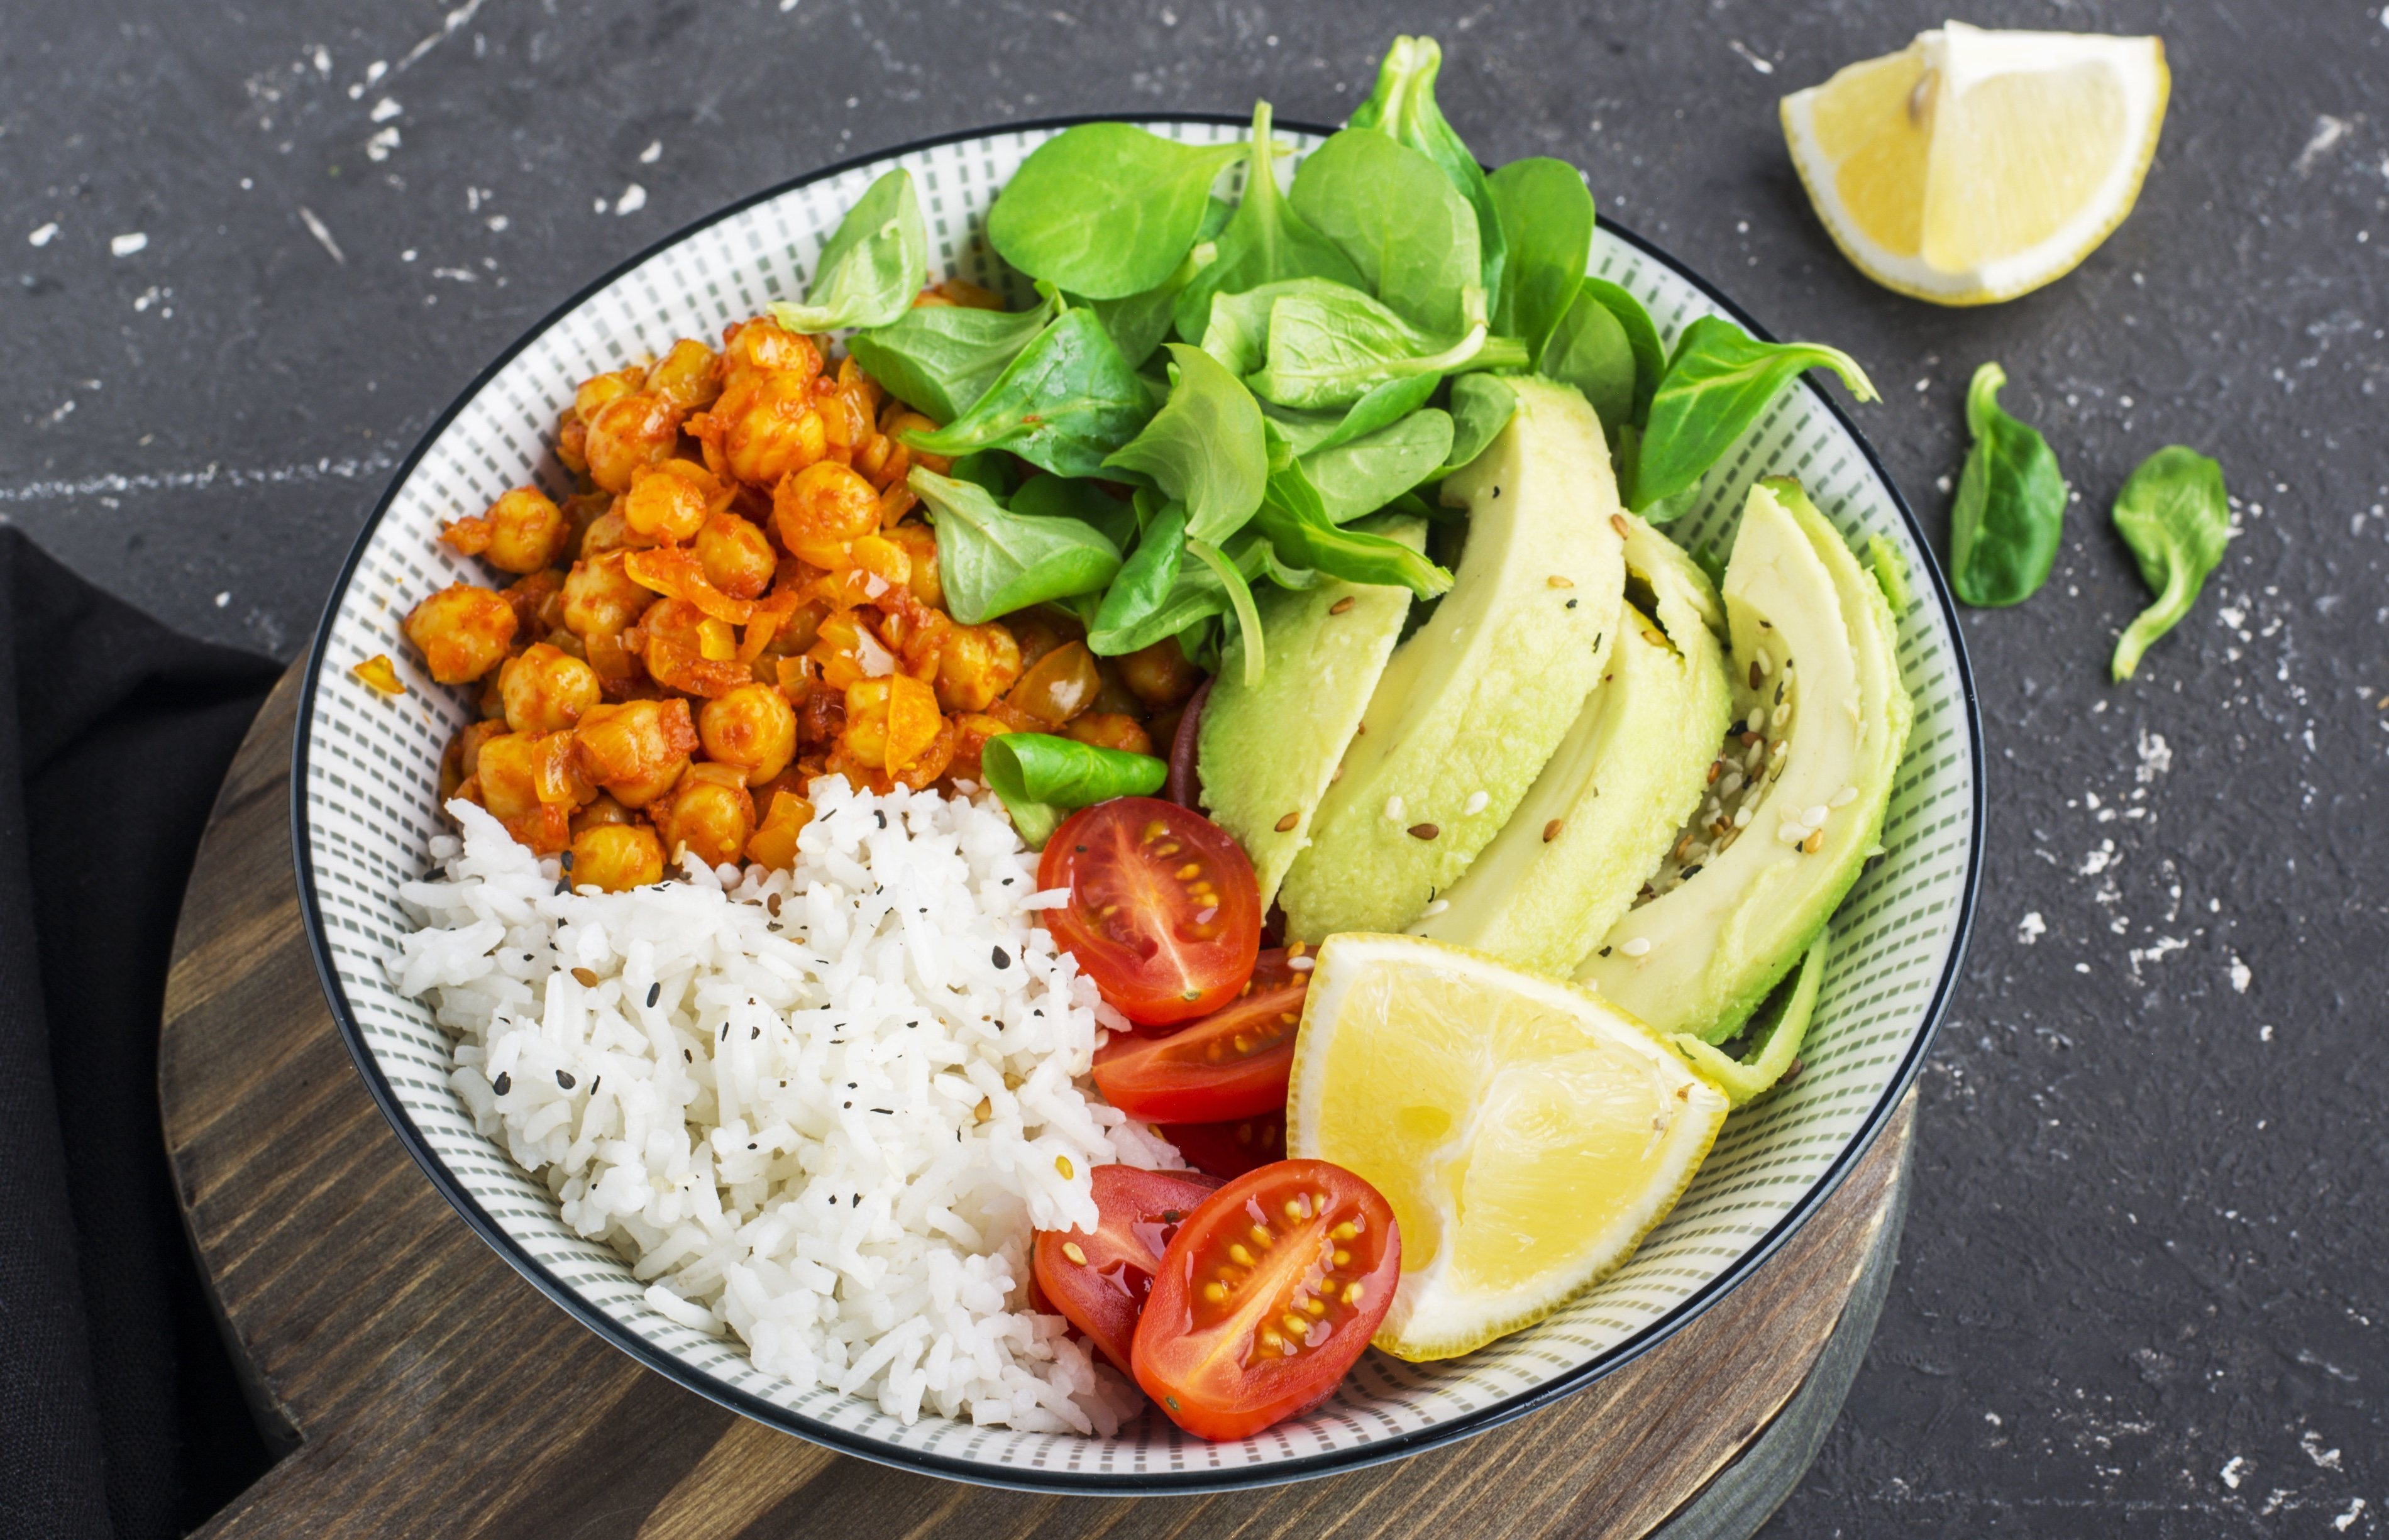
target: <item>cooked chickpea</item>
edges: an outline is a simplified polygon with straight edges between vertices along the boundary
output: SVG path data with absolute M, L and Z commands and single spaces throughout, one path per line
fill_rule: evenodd
M 635 365 L 596 375 L 581 382 L 576 391 L 572 413 L 584 426 L 593 420 L 607 405 L 639 389 L 644 382 L 645 371 Z
M 1153 754 L 1153 740 L 1136 718 L 1123 714 L 1100 711 L 1087 711 L 1072 719 L 1064 728 L 1065 735 L 1081 743 L 1100 747 L 1143 755 Z
M 791 471 L 819 460 L 827 450 L 826 428 L 817 404 L 812 382 L 794 370 L 750 375 L 727 387 L 710 413 L 695 428 L 721 458 L 717 467 L 750 485 L 772 487 Z
M 484 555 L 492 565 L 509 573 L 529 574 L 549 566 L 562 555 L 571 533 L 571 521 L 555 503 L 534 487 L 520 487 L 505 492 L 488 509 L 489 541 Z
M 652 813 L 665 846 L 676 859 L 683 848 L 711 867 L 738 861 L 756 825 L 754 807 L 741 772 L 736 766 L 698 763 L 690 766 L 667 798 L 659 800 Z
M 1040 606 L 1006 617 L 1006 623 L 1018 642 L 1024 668 L 1033 668 L 1048 654 L 1067 643 L 1084 638 L 1084 630 L 1049 606 Z
M 936 691 L 939 705 L 949 711 L 968 713 L 982 712 L 1018 681 L 1023 671 L 1020 649 L 1011 631 L 1001 623 L 991 622 L 952 629 L 944 639 L 939 660 Z
M 1016 729 L 988 714 L 965 714 L 952 719 L 957 732 L 956 750 L 949 768 L 952 774 L 976 779 L 982 774 L 981 756 L 986 741 Z
M 811 337 L 785 329 L 771 318 L 758 316 L 734 328 L 729 334 L 719 363 L 725 380 L 735 381 L 739 375 L 750 373 L 786 373 L 796 375 L 799 384 L 809 385 L 822 372 L 824 361 L 821 350 Z
M 764 593 L 776 571 L 777 558 L 764 531 L 750 520 L 727 512 L 712 515 L 697 531 L 693 544 L 708 581 L 717 590 L 736 599 L 753 599 Z
M 677 442 L 682 414 L 661 397 L 645 391 L 634 391 L 607 403 L 589 423 L 582 448 L 592 479 L 602 489 L 620 493 L 630 490 L 636 471 L 669 458 Z
M 602 791 L 590 802 L 571 816 L 570 826 L 575 836 L 591 829 L 610 824 L 624 824 L 637 821 L 635 815 L 609 794 Z
M 776 687 L 756 683 L 744 685 L 705 704 L 698 717 L 698 731 L 706 753 L 710 759 L 742 769 L 749 784 L 759 785 L 779 775 L 792 759 L 796 749 L 797 724 L 794 709 Z
M 516 612 L 519 635 L 535 635 L 556 630 L 563 624 L 562 591 L 567 573 L 550 567 L 526 575 L 499 592 Z
M 1186 658 L 1176 637 L 1167 638 L 1118 658 L 1118 665 L 1128 688 L 1148 707 L 1160 709 L 1177 706 L 1189 697 L 1203 676 Z
M 893 772 L 907 769 L 933 745 L 943 724 L 932 689 L 923 681 L 900 674 L 857 681 L 846 690 L 846 723 L 840 741 L 848 755 L 860 765 Z
M 518 732 L 493 736 L 481 745 L 476 766 L 481 803 L 518 840 L 546 854 L 561 849 L 569 833 L 569 814 L 585 784 L 572 770 L 569 742 L 552 733 Z
M 1082 642 L 1070 642 L 1051 651 L 1028 667 L 1004 697 L 1007 703 L 1046 730 L 1060 727 L 1092 706 L 1102 689 L 1102 679 L 1092 655 Z
M 565 626 L 586 640 L 599 635 L 613 636 L 638 618 L 657 599 L 657 595 L 630 578 L 623 566 L 625 553 L 616 550 L 579 562 L 568 577 L 563 587 L 563 617 Z
M 683 413 L 702 409 L 718 397 L 721 388 L 715 353 L 700 340 L 681 338 L 647 373 L 643 387 Z
M 675 471 L 673 467 L 688 462 L 676 462 L 641 468 L 633 472 L 629 489 L 620 506 L 628 528 L 636 534 L 667 542 L 681 542 L 696 535 L 710 515 L 706 490 L 692 476 Z M 706 474 L 698 467 L 689 466 L 700 477 Z
M 745 853 L 748 860 L 778 871 L 792 869 L 798 854 L 798 835 L 811 820 L 815 811 L 810 800 L 796 792 L 782 789 L 770 792 L 766 814 L 747 843 Z
M 514 609 L 501 594 L 487 588 L 459 583 L 426 598 L 411 611 L 402 626 L 408 640 L 419 650 L 437 682 L 457 684 L 479 679 L 505 658 L 520 626 Z
M 642 658 L 653 681 L 664 687 L 710 698 L 721 696 L 751 679 L 751 668 L 735 663 L 738 644 L 735 631 L 727 622 L 710 616 L 691 601 L 667 598 L 660 601 L 641 617 L 640 630 L 645 639 Z
M 508 731 L 503 721 L 485 719 L 469 723 L 455 734 L 443 753 L 441 770 L 441 795 L 443 802 L 457 795 L 462 784 L 478 774 L 478 758 L 479 747 L 490 739 Z
M 907 585 L 913 599 L 926 607 L 942 610 L 945 605 L 935 532 L 927 526 L 915 520 L 907 520 L 883 531 L 883 538 L 903 549 L 910 560 L 910 574 Z
M 616 497 L 605 512 L 594 517 L 583 532 L 580 554 L 582 560 L 589 560 L 610 552 L 653 548 L 656 542 L 653 539 L 639 534 L 631 528 L 622 506 L 627 497 Z
M 593 706 L 583 712 L 573 732 L 581 772 L 592 783 L 627 808 L 642 808 L 670 789 L 688 765 L 690 754 L 700 743 L 686 701 L 677 698 L 666 701 L 644 700 Z
M 782 479 L 773 492 L 773 526 L 783 544 L 798 558 L 833 572 L 853 565 L 852 542 L 880 529 L 878 496 L 864 478 L 847 466 L 832 461 L 817 461 Z
M 498 674 L 505 719 L 514 732 L 551 732 L 571 727 L 588 707 L 600 701 L 601 681 L 589 664 L 547 643 L 538 643 L 506 662 Z
M 643 823 L 606 823 L 577 831 L 570 843 L 571 866 L 569 878 L 575 888 L 593 885 L 606 892 L 618 893 L 661 881 L 664 868 L 664 848 L 656 832 Z

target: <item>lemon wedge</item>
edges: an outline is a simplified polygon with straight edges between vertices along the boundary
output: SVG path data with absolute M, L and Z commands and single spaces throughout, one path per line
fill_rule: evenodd
M 1714 1140 L 1730 1106 L 1726 1094 L 1685 1066 L 1652 1030 L 1580 987 L 1518 972 L 1481 953 L 1414 937 L 1342 933 L 1321 947 L 1297 1038 L 1287 1112 L 1289 1154 L 1332 1161 L 1369 1179 L 1394 1207 L 1400 1228 L 1403 1273 L 1373 1344 L 1412 1362 L 1452 1357 L 1535 1322 L 1620 1266 L 1681 1195 Z
M 2013 298 L 2063 276 L 2097 248 L 2130 211 L 2155 150 L 2170 88 L 2161 39 L 2071 33 L 1987 31 L 1955 22 L 1919 34 L 1906 50 L 1846 67 L 1824 83 L 1784 97 L 1781 113 L 1793 160 L 1819 215 L 1846 255 L 1869 276 L 1896 291 L 1949 305 L 1984 304 Z

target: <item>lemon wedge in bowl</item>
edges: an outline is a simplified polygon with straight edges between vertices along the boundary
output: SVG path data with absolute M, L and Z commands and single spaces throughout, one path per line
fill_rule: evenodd
M 1319 950 L 1297 1043 L 1288 1103 L 1288 1153 L 1335 1162 L 1371 1181 L 1395 1208 L 1403 1247 L 1401 1281 L 1373 1345 L 1412 1362 L 1452 1357 L 1535 1322 L 1619 1267 L 1681 1195 L 1714 1141 L 1730 1105 L 1726 1094 L 1687 1067 L 1651 1029 L 1582 988 L 1514 970 L 1487 955 L 1420 938 L 1370 934 L 1334 935 Z
M 1987 31 L 1953 21 L 1920 34 L 1901 52 L 1847 66 L 1823 83 L 1783 98 L 1781 117 L 1795 167 L 1827 231 L 1854 263 L 1881 285 L 1915 297 L 1954 306 L 1990 303 L 2016 297 L 2064 275 L 2098 247 L 2130 211 L 2155 150 L 2170 88 L 2162 43 L 2154 37 Z

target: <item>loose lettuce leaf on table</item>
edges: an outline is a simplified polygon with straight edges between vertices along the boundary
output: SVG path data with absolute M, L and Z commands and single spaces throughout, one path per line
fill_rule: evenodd
M 2134 554 L 2145 583 L 2158 596 L 2121 634 L 2111 664 L 2113 678 L 2119 682 L 2133 676 L 2146 648 L 2171 630 L 2193 605 L 2208 574 L 2220 563 L 2231 533 L 2228 497 L 2218 462 L 2175 444 L 2162 449 L 2141 463 L 2117 494 L 2112 515 L 2117 531 Z
M 1977 369 L 1966 396 L 1966 412 L 1973 441 L 1963 465 L 1952 509 L 1950 581 L 1955 595 L 1969 605 L 1990 607 L 2020 604 L 2045 584 L 2060 548 L 2068 490 L 2053 453 L 2040 432 L 1999 409 L 1997 398 L 2007 378 L 1999 363 L 1987 361 Z

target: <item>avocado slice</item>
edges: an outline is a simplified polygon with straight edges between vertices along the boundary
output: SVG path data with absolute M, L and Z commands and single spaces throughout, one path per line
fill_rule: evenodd
M 1412 929 L 1412 933 L 1474 948 L 1525 968 L 1566 977 L 1629 908 L 1643 880 L 1676 841 L 1676 830 L 1697 808 L 1731 706 L 1720 640 L 1726 616 L 1708 579 L 1688 554 L 1647 521 L 1628 513 L 1624 554 L 1629 591 L 1655 611 L 1656 619 L 1630 600 L 1623 605 L 1607 673 L 1507 824 L 1454 886 Z
M 1402 587 L 1363 585 L 1331 579 L 1306 591 L 1270 588 L 1257 596 L 1269 667 L 1258 684 L 1246 684 L 1242 668 L 1224 662 L 1199 720 L 1197 766 L 1202 800 L 1213 820 L 1236 838 L 1253 863 L 1264 912 L 1309 837 L 1312 820 L 1367 706 L 1410 610 L 1412 594 Z M 1398 515 L 1370 528 L 1423 553 L 1427 526 L 1422 518 Z
M 1481 455 L 1443 481 L 1442 502 L 1470 509 L 1465 545 L 1450 592 L 1387 664 L 1343 764 L 1278 895 L 1291 938 L 1315 942 L 1339 931 L 1399 931 L 1457 879 L 1502 826 L 1578 716 L 1605 666 L 1623 588 L 1622 536 L 1610 520 L 1621 508 L 1600 424 L 1579 392 L 1536 378 L 1511 379 L 1517 403 L 1512 419 Z
M 1646 886 L 1644 898 L 1613 927 L 1577 975 L 1665 1034 L 1687 1033 L 1712 1044 L 1729 1038 L 1819 935 L 1875 846 L 1913 713 L 1897 667 L 1895 622 L 1881 591 L 1795 481 L 1769 477 L 1752 489 L 1729 563 L 1723 592 L 1733 645 L 1730 671 L 1737 714 L 1718 753 L 1720 774 Z
M 1718 1048 L 1689 1033 L 1672 1035 L 1667 1041 L 1691 1067 L 1725 1091 L 1733 1107 L 1740 1107 L 1776 1085 L 1794 1065 L 1811 1019 L 1830 948 L 1830 928 L 1820 932 L 1796 971 L 1782 981 L 1747 1023 L 1741 1036 L 1748 1040 L 1734 1053 L 1732 1042 Z

